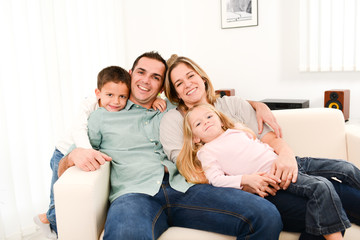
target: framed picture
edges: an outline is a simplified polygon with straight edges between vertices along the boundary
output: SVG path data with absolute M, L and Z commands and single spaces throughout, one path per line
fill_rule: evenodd
M 258 9 L 257 0 L 221 0 L 221 20 L 222 28 L 234 28 L 239 27 L 258 26 Z

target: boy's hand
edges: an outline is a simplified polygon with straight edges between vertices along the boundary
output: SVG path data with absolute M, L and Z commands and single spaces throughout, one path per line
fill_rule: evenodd
M 160 112 L 164 112 L 166 109 L 167 105 L 165 100 L 160 97 L 157 97 L 154 101 L 152 105 L 152 108 L 155 110 L 159 110 Z

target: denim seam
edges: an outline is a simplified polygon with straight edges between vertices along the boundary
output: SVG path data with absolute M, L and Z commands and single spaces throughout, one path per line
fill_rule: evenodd
M 172 207 L 180 207 L 188 209 L 199 210 L 203 210 L 211 212 L 220 213 L 228 215 L 233 216 L 240 219 L 248 224 L 250 233 L 254 233 L 255 232 L 253 227 L 250 221 L 242 215 L 232 212 L 229 211 L 216 209 L 203 207 L 195 206 L 191 206 L 179 204 L 173 204 L 169 206 Z M 249 236 L 244 237 L 247 239 Z
M 358 184 L 357 180 L 352 178 L 352 177 L 345 174 L 344 173 L 344 172 L 328 171 L 312 171 L 308 173 L 305 174 L 312 175 L 317 175 L 321 176 L 322 173 L 330 173 L 336 175 L 334 174 L 342 175 L 345 179 L 347 178 L 351 180 L 351 181 L 356 185 L 352 187 L 354 187 L 360 189 L 360 185 Z M 349 184 L 351 186 L 353 185 Z
M 166 207 L 167 206 L 163 206 L 158 212 L 155 217 L 152 223 L 152 238 L 153 240 L 157 239 L 155 237 L 154 228 L 155 230 L 155 225 L 159 217 L 162 213 L 163 211 Z

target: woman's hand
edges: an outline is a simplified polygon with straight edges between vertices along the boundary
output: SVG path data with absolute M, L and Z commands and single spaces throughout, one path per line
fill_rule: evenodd
M 275 117 L 267 105 L 261 102 L 248 101 L 252 107 L 256 110 L 256 114 L 258 125 L 258 134 L 262 133 L 263 129 L 263 126 L 265 123 L 269 125 L 274 131 L 277 137 L 280 138 L 282 137 L 282 133 L 281 128 L 277 122 L 277 121 Z
M 269 195 L 269 194 L 273 196 L 276 195 L 277 190 L 281 189 L 278 185 L 281 181 L 280 179 L 273 175 L 268 174 L 263 172 L 253 174 L 249 175 L 243 175 L 241 180 L 243 189 L 245 191 L 259 195 L 261 197 L 265 197 Z

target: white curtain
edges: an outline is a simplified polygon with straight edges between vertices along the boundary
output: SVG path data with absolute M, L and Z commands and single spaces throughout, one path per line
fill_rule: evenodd
M 124 65 L 125 58 L 122 16 L 123 8 L 120 0 L 0 0 L 0 112 L 0 156 L 1 160 L 0 171 L 0 239 L 21 239 L 36 229 L 32 219 L 37 213 L 47 212 L 51 174 L 49 162 L 57 140 L 70 126 L 72 118 L 82 98 L 95 94 L 97 72 L 110 65 Z
M 360 71 L 360 0 L 300 0 L 300 71 L 311 71 L 315 72 L 330 71 Z

